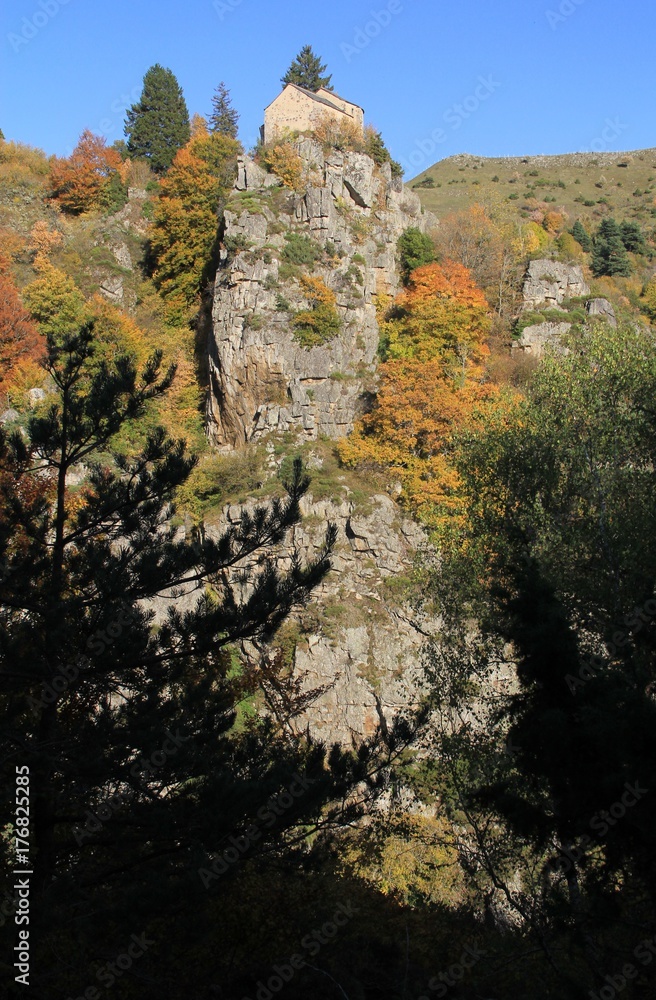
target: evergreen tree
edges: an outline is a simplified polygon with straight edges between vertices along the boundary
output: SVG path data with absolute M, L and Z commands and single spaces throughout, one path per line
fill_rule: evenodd
M 291 83 L 308 90 L 315 92 L 322 88 L 333 90 L 331 84 L 332 74 L 324 76 L 327 66 L 321 63 L 321 59 L 313 51 L 311 45 L 305 45 L 293 61 L 281 81 L 284 86 Z
M 210 133 L 217 133 L 235 139 L 238 135 L 238 126 L 239 114 L 232 105 L 229 88 L 221 81 L 212 98 L 212 111 L 208 123 Z
M 211 925 L 212 890 L 225 891 L 212 863 L 232 842 L 248 844 L 249 858 L 261 851 L 284 851 L 284 831 L 326 818 L 325 799 L 343 797 L 353 779 L 361 780 L 365 752 L 353 758 L 334 750 L 329 767 L 323 747 L 290 737 L 288 725 L 260 716 L 236 718 L 241 706 L 255 691 L 263 672 L 239 662 L 238 643 L 270 638 L 295 604 L 303 602 L 325 573 L 335 531 L 329 529 L 324 550 L 305 568 L 295 557 L 283 573 L 267 555 L 299 520 L 299 503 L 308 484 L 297 463 L 285 498 L 244 513 L 240 523 L 211 538 L 199 531 L 181 540 L 171 522 L 173 495 L 195 464 L 180 442 L 169 441 L 161 429 L 151 430 L 141 451 L 132 458 L 113 450 L 113 436 L 167 389 L 174 372 L 160 376 L 157 355 L 139 376 L 129 356 L 118 355 L 110 362 L 97 359 L 93 325 L 49 334 L 47 365 L 55 390 L 46 406 L 32 415 L 23 434 L 0 437 L 0 695 L 4 721 L 1 781 L 4 793 L 15 787 L 15 766 L 29 766 L 31 820 L 33 989 L 36 997 L 79 995 L 96 975 L 100 955 L 110 959 L 124 951 L 133 934 L 149 939 L 143 982 L 121 984 L 125 997 L 188 996 L 189 992 L 173 990 L 159 963 L 170 951 L 170 936 L 187 935 L 192 950 Z M 296 782 L 296 791 L 273 825 L 261 819 L 268 800 Z M 69 472 L 84 462 L 90 472 L 82 492 L 71 493 Z M 17 868 L 8 838 L 1 838 L 0 869 Z M 282 699 L 286 683 L 278 676 L 276 690 Z
M 632 271 L 632 266 L 624 245 L 620 228 L 614 218 L 608 218 L 603 220 L 594 238 L 591 263 L 593 274 L 597 277 L 605 275 L 610 276 L 629 276 Z
M 592 250 L 592 239 L 579 219 L 577 219 L 571 231 L 571 234 L 585 252 L 588 253 Z
M 128 139 L 127 148 L 130 156 L 147 158 L 156 173 L 163 173 L 170 166 L 177 151 L 187 143 L 190 137 L 189 115 L 183 93 L 172 71 L 156 63 L 145 74 L 141 98 L 126 113 L 125 133 Z
M 437 258 L 435 245 L 431 237 L 415 227 L 411 227 L 403 232 L 397 243 L 401 271 L 406 283 L 412 271 L 421 266 L 434 262 Z
M 639 223 L 626 220 L 620 224 L 620 233 L 622 241 L 626 249 L 630 252 L 641 254 L 646 254 L 648 250 L 642 230 Z

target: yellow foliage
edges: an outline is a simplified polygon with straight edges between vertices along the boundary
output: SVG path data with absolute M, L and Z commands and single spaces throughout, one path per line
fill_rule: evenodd
M 392 896 L 408 906 L 420 901 L 456 906 L 462 903 L 465 892 L 463 873 L 459 865 L 453 830 L 444 818 L 401 814 L 393 816 L 382 830 L 374 826 L 357 837 L 345 839 L 340 846 L 340 859 L 345 869 L 355 874 L 386 895 Z
M 303 162 L 299 154 L 292 145 L 290 140 L 283 140 L 263 147 L 258 152 L 258 160 L 268 171 L 273 173 L 281 179 L 284 185 L 299 193 L 303 190 Z

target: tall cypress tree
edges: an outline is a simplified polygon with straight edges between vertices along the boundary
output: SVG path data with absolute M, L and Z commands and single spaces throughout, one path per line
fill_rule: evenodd
M 236 139 L 238 135 L 238 126 L 239 114 L 232 105 L 229 88 L 221 80 L 212 98 L 212 110 L 208 123 L 210 132 L 224 135 Z
M 156 63 L 145 74 L 142 93 L 138 102 L 127 111 L 125 127 L 125 133 L 128 139 L 127 148 L 130 156 L 147 158 L 156 173 L 163 173 L 171 164 L 177 151 L 187 143 L 190 137 L 189 115 L 183 93 L 173 72 Z
M 327 67 L 313 51 L 311 45 L 305 45 L 293 61 L 281 81 L 284 86 L 290 83 L 315 92 L 322 88 L 329 90 L 334 89 L 331 85 L 332 74 L 324 75 Z

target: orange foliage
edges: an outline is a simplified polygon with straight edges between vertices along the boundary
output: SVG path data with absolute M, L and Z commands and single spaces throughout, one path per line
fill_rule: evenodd
M 49 231 L 46 221 L 40 220 L 34 224 L 30 233 L 30 240 L 29 249 L 34 254 L 33 261 L 33 266 L 37 271 L 43 269 L 49 262 L 50 255 L 55 248 L 63 245 L 63 237 L 61 233 L 57 231 Z
M 550 211 L 545 213 L 542 225 L 547 232 L 556 233 L 562 229 L 564 225 L 564 218 L 562 214 L 554 211 Z
M 485 352 L 483 338 L 489 327 L 487 316 L 488 307 L 483 293 L 475 284 L 468 269 L 460 264 L 448 260 L 440 264 L 433 263 L 418 268 L 411 274 L 407 288 L 395 300 L 395 316 L 384 325 L 384 333 L 389 343 L 387 358 L 414 358 L 425 361 L 435 357 L 469 357 L 479 359 Z
M 463 512 L 459 478 L 450 458 L 455 435 L 471 425 L 479 405 L 497 396 L 498 390 L 487 381 L 484 362 L 489 352 L 484 340 L 488 328 L 486 300 L 464 266 L 448 261 L 441 265 L 429 264 L 413 271 L 408 288 L 396 298 L 392 318 L 383 327 L 388 339 L 387 361 L 379 367 L 380 382 L 375 405 L 358 423 L 351 437 L 339 444 L 339 456 L 346 465 L 385 468 L 402 484 L 402 498 L 425 522 L 437 526 Z
M 9 273 L 7 261 L 5 257 L 0 263 L 0 382 L 6 390 L 18 366 L 29 359 L 36 361 L 43 357 L 45 342 L 21 301 L 17 290 Z
M 94 208 L 100 204 L 103 192 L 112 175 L 120 171 L 122 164 L 120 156 L 115 150 L 107 147 L 103 137 L 94 135 L 88 130 L 84 130 L 70 158 L 66 159 L 55 158 L 51 170 L 51 188 L 53 197 L 57 199 L 63 210 L 78 214 Z

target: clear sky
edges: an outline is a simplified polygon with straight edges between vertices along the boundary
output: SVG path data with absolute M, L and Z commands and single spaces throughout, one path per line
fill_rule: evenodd
M 58 0 L 5 0 L 0 15 L 0 42 L 2 46 L 0 126 L 6 136 L 63 156 L 71 151 L 84 127 L 105 135 L 109 143 L 122 136 L 125 107 L 138 98 L 145 70 L 156 61 L 173 70 L 183 88 L 190 112 L 208 113 L 214 86 L 225 79 L 241 117 L 241 139 L 247 147 L 254 145 L 264 106 L 280 91 L 279 79 L 304 43 L 310 43 L 328 64 L 336 92 L 365 107 L 366 118 L 382 131 L 394 157 L 404 163 L 409 178 L 436 160 L 460 152 L 491 156 L 566 152 L 595 149 L 622 150 L 656 146 L 656 57 L 656 5 L 653 0 L 383 0 L 372 4 L 364 0 Z

